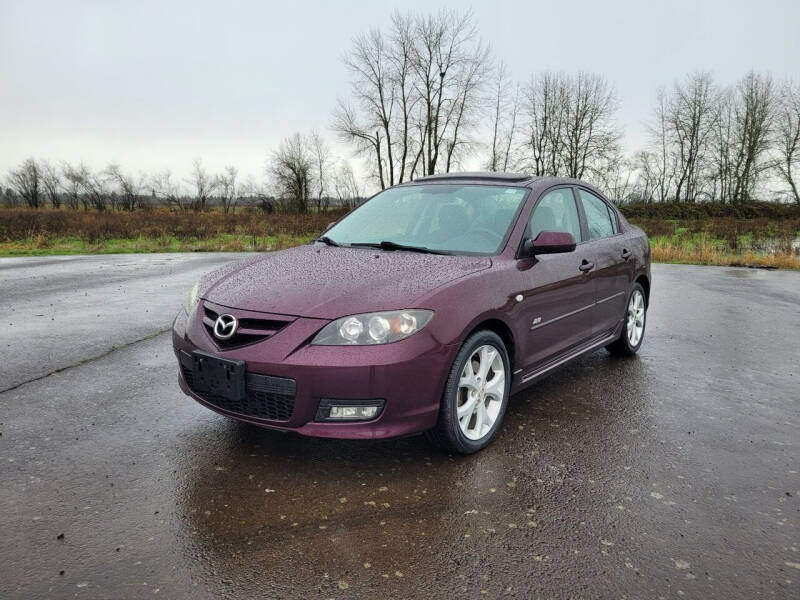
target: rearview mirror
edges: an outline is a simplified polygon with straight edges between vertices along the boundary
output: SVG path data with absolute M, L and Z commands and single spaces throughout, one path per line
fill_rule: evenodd
M 523 251 L 526 256 L 532 256 L 540 254 L 549 254 L 571 252 L 575 250 L 576 246 L 576 241 L 572 234 L 567 232 L 547 231 L 541 231 L 535 239 L 527 239 L 523 245 Z

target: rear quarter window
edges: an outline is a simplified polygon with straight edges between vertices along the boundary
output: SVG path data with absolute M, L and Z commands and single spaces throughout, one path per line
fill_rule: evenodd
M 617 231 L 617 225 L 616 218 L 612 210 L 603 200 L 591 193 L 581 189 L 579 193 L 585 214 L 590 237 L 593 240 L 613 236 Z

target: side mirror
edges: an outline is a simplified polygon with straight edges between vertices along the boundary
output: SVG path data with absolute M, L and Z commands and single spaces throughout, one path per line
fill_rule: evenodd
M 572 252 L 576 247 L 576 242 L 573 236 L 569 232 L 541 231 L 535 239 L 526 239 L 523 245 L 523 251 L 526 256 L 532 256 L 540 254 L 548 254 Z

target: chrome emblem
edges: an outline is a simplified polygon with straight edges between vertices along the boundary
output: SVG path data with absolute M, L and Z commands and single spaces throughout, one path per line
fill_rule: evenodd
M 227 314 L 219 316 L 215 322 L 213 330 L 215 337 L 221 340 L 228 340 L 235 334 L 237 327 L 237 320 L 233 315 Z

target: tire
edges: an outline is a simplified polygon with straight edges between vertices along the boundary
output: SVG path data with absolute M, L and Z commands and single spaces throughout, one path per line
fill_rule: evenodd
M 479 330 L 468 337 L 456 356 L 450 370 L 441 402 L 437 426 L 426 433 L 426 437 L 436 446 L 448 452 L 467 455 L 479 451 L 490 443 L 501 426 L 508 402 L 511 378 L 510 362 L 505 344 L 497 334 L 489 330 Z M 501 363 L 503 368 L 502 381 L 497 379 Z M 458 416 L 459 407 L 463 413 L 461 423 Z M 488 365 L 484 371 L 480 370 L 484 364 Z M 497 398 L 502 388 L 502 398 Z
M 637 353 L 643 342 L 646 324 L 646 316 L 647 304 L 644 290 L 639 283 L 635 283 L 627 300 L 622 330 L 618 339 L 606 346 L 609 353 L 620 356 L 632 356 Z M 640 322 L 640 327 L 636 326 Z

